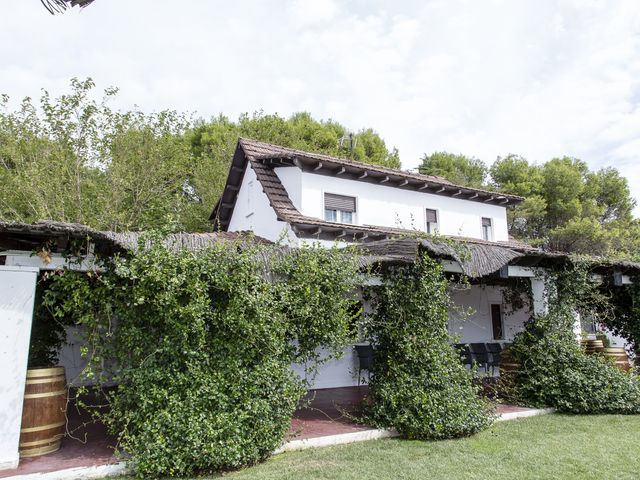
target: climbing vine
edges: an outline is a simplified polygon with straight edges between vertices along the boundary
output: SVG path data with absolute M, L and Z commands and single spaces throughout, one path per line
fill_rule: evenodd
M 382 285 L 372 288 L 373 313 L 366 318 L 365 331 L 375 348 L 375 362 L 369 386 L 370 398 L 369 415 L 378 425 L 395 428 L 406 437 L 420 439 L 435 439 L 459 437 L 472 434 L 488 426 L 492 419 L 490 407 L 486 401 L 478 396 L 479 390 L 473 383 L 472 373 L 463 366 L 454 349 L 447 328 L 451 303 L 448 292 L 448 282 L 438 262 L 423 255 L 414 265 L 395 266 L 382 273 Z
M 316 366 L 323 360 L 316 353 L 321 346 L 336 356 L 351 339 L 353 288 L 360 282 L 357 258 L 348 250 L 305 247 L 295 250 L 226 242 L 201 251 L 174 251 L 157 238 L 140 244 L 137 254 L 114 259 L 103 272 L 80 274 L 68 271 L 57 275 L 46 297 L 59 316 L 72 316 L 86 330 L 89 362 L 85 375 L 116 386 L 105 393 L 111 409 L 100 417 L 118 439 L 119 448 L 132 456 L 132 464 L 140 476 L 187 475 L 199 472 L 235 468 L 255 463 L 269 456 L 283 441 L 295 409 L 308 386 L 289 369 L 293 362 L 305 361 Z
M 508 352 L 519 366 L 516 371 L 503 379 L 507 395 L 513 402 L 540 407 L 551 406 L 561 411 L 575 413 L 640 413 L 640 383 L 636 375 L 621 371 L 601 356 L 587 356 L 576 339 L 574 328 L 576 314 L 595 316 L 605 322 L 610 319 L 612 311 L 608 296 L 592 278 L 588 263 L 575 259 L 571 266 L 548 277 L 548 297 L 547 314 L 535 315 L 527 322 L 523 331 L 517 334 Z

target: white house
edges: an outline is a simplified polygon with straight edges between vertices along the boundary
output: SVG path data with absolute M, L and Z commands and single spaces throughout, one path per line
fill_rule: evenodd
M 252 231 L 257 235 L 275 241 L 284 235 L 293 244 L 311 240 L 370 241 L 390 238 L 402 231 L 415 231 L 501 243 L 509 243 L 506 208 L 521 202 L 521 197 L 454 185 L 444 178 L 401 171 L 282 147 L 240 138 L 223 194 L 210 217 L 218 229 L 226 231 Z
M 245 231 L 253 231 L 252 241 L 284 241 L 293 246 L 318 241 L 326 245 L 356 242 L 365 244 L 368 256 L 378 262 L 411 263 L 425 250 L 439 258 L 446 271 L 464 273 L 473 281 L 470 289 L 452 292 L 452 302 L 475 311 L 464 323 L 451 311 L 449 329 L 465 343 L 501 343 L 510 341 L 531 314 L 546 311 L 544 269 L 566 260 L 566 255 L 545 252 L 509 239 L 507 225 L 507 208 L 522 201 L 521 197 L 459 186 L 441 178 L 400 171 L 277 146 L 240 138 L 234 155 L 224 191 L 210 218 L 217 233 L 174 234 L 171 243 L 177 248 L 201 247 L 211 242 L 240 239 Z M 3 329 L 0 339 L 0 411 L 0 470 L 15 467 L 18 461 L 18 442 L 36 283 L 41 271 L 62 268 L 86 270 L 95 268 L 94 255 L 108 256 L 115 251 L 132 251 L 131 246 L 137 244 L 135 233 L 98 232 L 82 225 L 46 221 L 30 225 L 0 221 L 0 319 Z M 326 363 L 311 383 L 314 388 L 348 387 L 358 385 L 358 360 L 353 348 L 346 348 L 342 359 Z M 514 280 L 530 282 L 532 304 L 512 305 L 502 292 Z M 79 263 L 70 264 L 63 252 L 71 240 L 87 241 L 87 256 Z M 627 270 L 638 272 L 638 265 L 621 263 L 602 267 L 602 275 L 610 275 L 614 267 L 614 284 L 628 283 Z M 82 367 L 73 339 L 62 351 L 61 361 L 71 375 Z M 442 235 L 465 247 L 466 256 L 436 240 Z M 52 248 L 46 259 L 33 255 L 34 248 L 46 243 Z
M 450 330 L 464 342 L 509 342 L 531 314 L 528 309 L 514 310 L 503 301 L 503 284 L 511 277 L 525 277 L 531 280 L 536 298 L 533 309 L 544 310 L 544 285 L 532 266 L 541 264 L 540 251 L 509 239 L 506 209 L 523 201 L 521 197 L 456 185 L 443 178 L 401 171 L 278 146 L 247 139 L 239 139 L 224 191 L 210 218 L 216 228 L 223 231 L 249 231 L 273 241 L 283 240 L 294 246 L 307 242 L 320 242 L 326 244 L 366 243 L 375 253 L 392 257 L 401 242 L 406 253 L 407 240 L 395 240 L 403 234 L 429 233 L 461 240 L 470 248 L 470 254 L 493 259 L 479 272 L 474 270 L 476 263 L 454 258 L 445 262 L 449 271 L 463 271 L 473 278 L 488 277 L 491 281 L 474 284 L 469 290 L 451 292 L 454 303 L 473 309 L 475 313 L 464 322 L 460 322 L 455 313 L 451 313 Z M 344 358 L 326 364 L 313 381 L 314 388 L 332 388 L 358 385 L 358 361 L 353 349 L 346 349 Z

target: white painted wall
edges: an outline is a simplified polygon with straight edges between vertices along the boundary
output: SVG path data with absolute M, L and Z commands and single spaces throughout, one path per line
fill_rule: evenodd
M 512 312 L 512 305 L 503 304 L 502 287 L 473 285 L 468 289 L 451 291 L 451 298 L 455 305 L 463 309 L 473 308 L 473 313 L 463 321 L 457 311 L 450 311 L 449 332 L 459 337 L 459 343 L 488 342 L 494 342 L 493 335 L 490 304 L 502 304 L 503 317 L 504 341 L 511 342 L 516 334 L 524 328 L 524 323 L 529 319 L 530 314 L 527 308 Z
M 524 328 L 524 324 L 529 318 L 530 314 L 527 308 L 513 312 L 511 306 L 503 304 L 502 287 L 474 285 L 464 290 L 451 290 L 451 297 L 455 304 L 463 309 L 472 308 L 475 312 L 465 320 L 461 321 L 457 310 L 450 311 L 449 331 L 453 335 L 459 336 L 459 341 L 464 343 L 483 342 L 494 342 L 493 335 L 490 305 L 495 302 L 503 305 L 504 342 L 511 342 L 515 335 Z M 353 346 L 345 348 L 343 357 L 329 362 L 321 366 L 315 378 L 308 378 L 311 382 L 311 387 L 316 389 L 358 386 L 358 359 Z M 303 378 L 307 378 L 304 373 L 304 367 L 295 364 L 292 369 Z M 367 384 L 367 372 L 362 372 L 361 384 Z M 369 310 L 366 304 L 364 310 Z
M 304 370 L 304 366 L 300 365 L 293 365 L 292 368 L 294 372 L 302 378 L 307 379 L 310 383 L 310 388 L 315 389 L 332 388 L 354 386 L 358 386 L 358 359 L 353 346 L 348 346 L 343 351 L 343 356 L 338 359 L 333 359 L 322 365 L 318 370 L 316 376 L 308 376 Z M 366 384 L 368 376 L 367 371 L 362 371 L 362 384 Z
M 277 217 L 252 168 L 248 165 L 243 178 L 229 226 L 228 231 L 252 231 L 256 235 L 274 241 L 284 238 L 286 243 L 297 245 L 297 238 L 286 222 L 278 221 Z M 292 186 L 291 198 L 296 200 L 295 185 Z M 296 168 L 292 170 L 300 171 Z M 291 181 L 289 183 L 296 183 Z
M 296 167 L 276 167 L 275 171 L 295 206 L 303 215 L 324 219 L 324 192 L 355 196 L 357 200 L 356 224 L 382 226 L 426 231 L 425 212 L 427 208 L 438 210 L 439 234 L 482 239 L 481 217 L 492 218 L 493 228 L 493 241 L 508 241 L 508 231 L 505 207 L 416 191 L 407 190 L 381 185 L 305 172 Z M 229 231 L 253 230 L 255 234 L 273 241 L 279 240 L 285 231 L 289 243 L 297 244 L 298 240 L 286 224 L 278 220 L 252 169 L 249 164 L 245 172 L 229 227 Z
M 357 200 L 356 224 L 394 227 L 426 231 L 426 208 L 438 210 L 439 233 L 443 235 L 460 236 L 482 239 L 481 217 L 487 217 L 493 220 L 494 241 L 508 241 L 508 229 L 505 207 L 455 198 L 341 178 L 302 172 L 297 167 L 280 167 L 275 170 L 288 191 L 297 187 L 293 184 L 298 180 L 298 176 L 292 172 L 300 172 L 302 188 L 300 205 L 294 203 L 304 215 L 319 218 L 324 218 L 324 192 L 355 196 Z
M 0 469 L 16 468 L 19 460 L 18 449 L 29 346 L 38 269 L 30 267 L 0 266 L 0 460 Z

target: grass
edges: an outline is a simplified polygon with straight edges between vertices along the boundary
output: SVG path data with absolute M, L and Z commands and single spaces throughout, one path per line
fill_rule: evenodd
M 287 453 L 275 456 L 260 465 L 210 478 L 266 480 L 271 479 L 359 479 L 491 479 L 563 479 L 640 479 L 640 416 L 581 416 L 547 415 L 499 423 L 474 437 L 449 441 L 427 442 L 392 439 L 364 442 L 355 444 Z

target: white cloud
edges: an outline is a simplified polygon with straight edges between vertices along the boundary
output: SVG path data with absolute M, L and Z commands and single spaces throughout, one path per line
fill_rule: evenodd
M 490 162 L 498 155 L 517 152 L 538 163 L 562 154 L 584 158 L 594 169 L 612 164 L 631 179 L 634 196 L 640 197 L 639 151 L 640 111 L 640 3 L 635 0 L 588 1 L 576 0 L 485 0 L 445 0 L 393 2 L 389 0 L 244 1 L 232 2 L 197 0 L 181 3 L 156 0 L 97 0 L 88 8 L 52 18 L 36 0 L 29 2 L 10 2 L 4 7 L 0 37 L 0 90 L 16 97 L 37 96 L 42 86 L 55 93 L 63 92 L 71 76 L 92 76 L 100 86 L 117 85 L 122 89 L 118 104 L 126 108 L 136 103 L 146 109 L 172 108 L 197 112 L 206 117 L 223 112 L 231 117 L 261 109 L 286 115 L 301 110 L 310 110 L 315 117 L 336 119 L 352 128 L 373 127 L 392 145 L 398 146 L 405 168 L 415 167 L 422 153 L 443 150 L 466 153 Z

